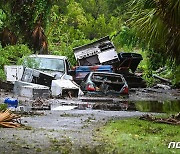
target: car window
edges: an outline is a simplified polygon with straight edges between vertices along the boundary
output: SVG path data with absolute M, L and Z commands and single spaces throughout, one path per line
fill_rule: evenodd
M 28 65 L 28 61 L 26 66 L 26 63 L 25 66 L 32 68 L 38 69 L 40 70 L 44 70 L 59 71 L 63 72 L 65 71 L 64 60 L 62 59 L 49 58 L 35 57 L 31 57 L 30 56 L 29 61 L 33 61 L 33 64 L 35 65 L 29 66 Z
M 121 76 L 112 75 L 110 74 L 111 75 L 107 74 L 93 74 L 91 78 L 92 80 L 97 81 L 102 81 L 117 82 L 122 82 L 122 80 Z

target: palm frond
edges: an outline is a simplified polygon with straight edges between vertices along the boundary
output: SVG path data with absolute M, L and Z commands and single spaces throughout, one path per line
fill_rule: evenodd
M 136 29 L 137 33 L 137 35 L 146 40 L 147 44 L 150 44 L 152 48 L 157 49 L 158 51 L 157 47 L 161 48 L 165 54 L 169 57 L 173 58 L 177 63 L 180 63 L 180 10 L 180 0 L 135 0 L 131 3 L 132 9 L 131 11 L 132 15 L 130 22 L 130 25 Z

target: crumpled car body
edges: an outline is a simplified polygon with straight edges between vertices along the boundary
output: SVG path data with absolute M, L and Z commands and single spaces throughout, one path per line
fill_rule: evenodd
M 129 91 L 127 83 L 123 75 L 114 73 L 100 72 L 89 72 L 91 73 L 87 74 L 83 81 L 81 83 L 81 85 L 80 85 L 83 92 L 88 94 L 107 95 L 118 95 L 123 94 L 128 95 Z

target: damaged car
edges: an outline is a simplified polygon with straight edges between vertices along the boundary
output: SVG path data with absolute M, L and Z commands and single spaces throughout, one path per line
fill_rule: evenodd
M 79 87 L 73 80 L 72 76 L 70 75 L 69 74 L 71 70 L 70 68 L 70 64 L 66 56 L 47 55 L 30 55 L 27 60 L 24 61 L 24 63 L 27 67 L 29 64 L 29 67 L 34 68 L 38 70 L 42 71 L 51 75 L 55 79 L 51 79 L 50 85 L 52 94 L 52 96 L 58 97 L 68 95 L 66 96 L 73 97 L 78 97 L 78 95 L 83 95 Z M 42 82 L 42 78 L 39 82 L 40 83 Z M 30 73 L 25 73 L 28 74 Z
M 89 94 L 112 95 L 118 95 L 123 94 L 128 95 L 129 92 L 128 85 L 124 77 L 120 74 L 113 73 L 101 72 L 90 72 L 90 73 L 86 75 L 84 79 L 81 83 L 81 88 L 84 93 Z

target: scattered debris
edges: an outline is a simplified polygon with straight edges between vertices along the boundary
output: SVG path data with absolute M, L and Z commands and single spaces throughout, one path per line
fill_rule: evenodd
M 62 79 L 58 80 L 52 80 L 52 87 L 51 85 L 52 96 L 59 97 L 67 97 L 71 98 L 74 97 L 78 97 L 78 95 L 83 95 L 80 93 L 82 93 L 79 86 L 74 82 L 70 80 L 65 80 Z
M 166 65 L 165 67 L 161 67 L 155 71 L 157 72 L 155 73 L 160 73 L 166 70 L 167 69 Z
M 42 111 L 14 111 L 15 113 L 20 115 L 24 117 L 29 116 L 36 116 L 34 115 L 39 116 L 43 116 L 44 114 L 44 112 Z
M 2 112 L 0 112 L 0 126 L 2 127 L 11 128 L 20 127 L 21 126 L 20 121 L 17 120 L 21 117 L 20 116 L 12 113 L 11 111 L 7 109 L 6 111 Z
M 12 107 L 17 108 L 18 104 L 18 100 L 13 98 L 6 98 L 4 101 L 4 103 L 8 105 L 8 107 Z
M 50 110 L 51 108 L 50 103 L 46 101 L 41 98 L 37 98 L 32 104 L 32 110 Z
M 15 81 L 14 88 L 13 90 L 15 95 L 17 95 L 30 98 L 35 99 L 39 97 L 48 98 L 50 96 L 50 92 L 49 87 L 38 84 L 31 83 L 27 82 L 19 81 Z
M 162 84 L 158 84 L 154 87 L 158 88 L 162 88 L 166 90 L 172 89 L 171 88 L 171 87 L 167 85 Z
M 162 123 L 176 125 L 180 125 L 180 111 L 177 115 L 173 115 L 168 118 L 160 118 L 152 117 L 154 116 L 147 114 L 143 115 L 138 119 L 144 120 L 151 121 L 159 123 Z

